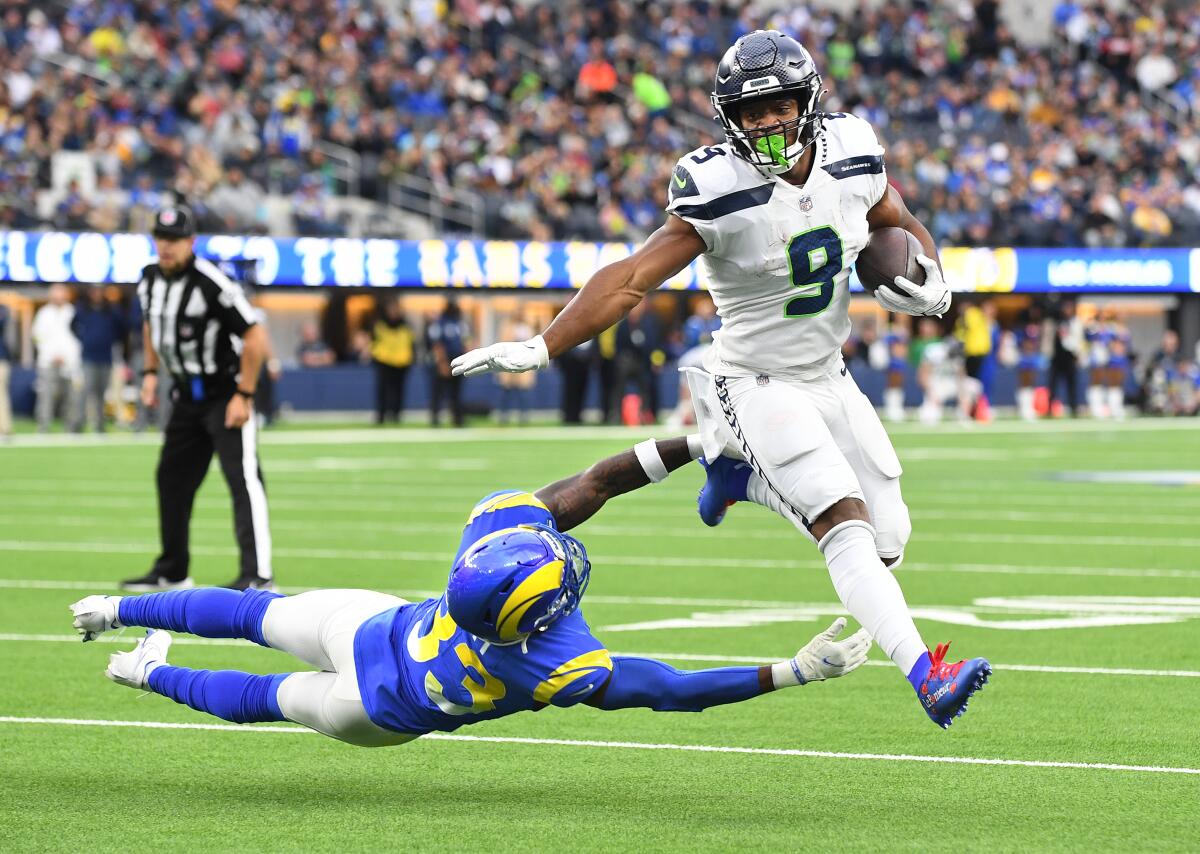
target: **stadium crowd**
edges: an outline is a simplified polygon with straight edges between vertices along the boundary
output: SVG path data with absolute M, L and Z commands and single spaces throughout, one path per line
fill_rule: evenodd
M 891 176 L 940 241 L 962 245 L 1048 244 L 1129 245 L 1193 244 L 1200 236 L 1200 136 L 1192 118 L 1200 107 L 1200 6 L 1132 0 L 1121 11 L 1064 0 L 1054 10 L 1054 35 L 1044 48 L 1020 44 L 999 18 L 996 0 L 937 3 L 908 0 L 861 13 L 686 0 L 639 2 L 569 0 L 561 2 L 282 0 L 175 3 L 162 0 L 15 2 L 0 16 L 0 228 L 139 229 L 167 190 L 182 194 L 197 208 L 204 230 L 251 232 L 265 230 L 264 194 L 291 194 L 293 232 L 330 235 L 342 228 L 328 202 L 346 191 L 384 202 L 400 179 L 424 178 L 433 196 L 468 193 L 480 201 L 487 237 L 638 240 L 660 223 L 669 170 L 681 152 L 719 137 L 706 99 L 718 57 L 736 36 L 763 25 L 793 33 L 812 49 L 830 91 L 826 108 L 851 111 L 875 123 L 888 149 Z M 56 152 L 86 155 L 95 166 L 95 181 L 58 180 L 54 210 L 44 217 L 28 203 L 36 191 L 51 187 Z M 360 167 L 353 181 L 339 165 L 347 150 Z

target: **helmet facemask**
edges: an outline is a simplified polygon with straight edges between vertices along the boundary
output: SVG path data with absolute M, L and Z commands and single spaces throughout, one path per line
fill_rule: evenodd
M 575 538 L 544 525 L 534 524 L 522 526 L 536 530 L 558 558 L 563 561 L 563 578 L 559 594 L 543 615 L 533 622 L 532 632 L 543 631 L 558 619 L 568 616 L 576 610 L 590 578 L 590 563 L 583 545 Z
M 725 130 L 727 139 L 736 155 L 747 161 L 767 177 L 784 174 L 791 170 L 821 134 L 823 114 L 816 108 L 823 92 L 820 75 L 813 75 L 812 81 L 801 87 L 791 87 L 762 95 L 756 92 L 752 98 L 711 96 L 711 101 Z M 798 117 L 782 122 L 748 129 L 741 128 L 741 112 L 750 101 L 785 97 L 795 99 L 797 106 Z

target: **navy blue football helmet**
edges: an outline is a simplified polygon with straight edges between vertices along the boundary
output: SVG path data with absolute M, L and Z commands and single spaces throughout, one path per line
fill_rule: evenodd
M 449 614 L 459 627 L 493 644 L 508 644 L 520 641 L 575 611 L 587 586 L 590 574 L 590 564 L 583 545 L 575 538 L 542 524 L 525 524 L 494 532 L 483 537 L 465 551 L 452 568 L 446 591 Z
M 817 107 L 823 93 L 822 80 L 809 53 L 798 41 L 775 30 L 758 30 L 742 36 L 726 52 L 717 69 L 711 100 L 734 153 L 767 175 L 783 174 L 792 168 L 804 152 L 821 134 L 823 113 Z M 743 130 L 740 121 L 741 110 L 747 102 L 783 94 L 796 99 L 799 115 L 796 119 L 750 130 Z

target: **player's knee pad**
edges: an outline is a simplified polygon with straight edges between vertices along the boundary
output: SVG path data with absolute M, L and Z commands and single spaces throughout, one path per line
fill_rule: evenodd
M 876 528 L 876 548 L 880 557 L 886 559 L 895 559 L 889 566 L 894 569 L 898 566 L 907 543 L 911 535 L 912 527 L 907 507 L 902 502 L 897 506 L 891 506 L 871 514 Z

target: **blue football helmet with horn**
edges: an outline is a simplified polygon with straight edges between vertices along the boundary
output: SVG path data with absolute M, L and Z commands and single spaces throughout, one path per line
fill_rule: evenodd
M 821 135 L 823 114 L 817 107 L 823 94 L 822 79 L 809 53 L 798 41 L 775 30 L 758 30 L 742 36 L 726 51 L 717 69 L 711 100 L 733 152 L 767 176 L 783 174 L 797 164 L 804 151 Z M 747 102 L 780 95 L 796 99 L 799 117 L 788 121 L 749 130 L 741 128 L 740 111 Z

